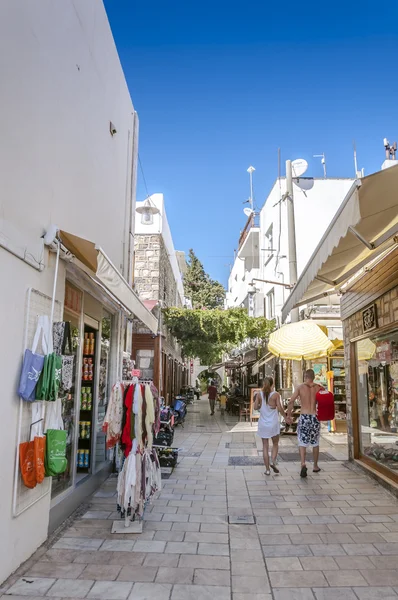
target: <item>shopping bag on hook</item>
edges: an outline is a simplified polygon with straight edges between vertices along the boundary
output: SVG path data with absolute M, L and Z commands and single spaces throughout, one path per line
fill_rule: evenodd
M 66 450 L 67 432 L 63 430 L 55 430 L 49 429 L 46 434 L 45 468 L 45 472 L 46 476 L 55 476 L 64 473 L 67 468 L 68 464 L 66 456 Z
M 41 343 L 44 354 L 47 354 L 49 345 L 49 320 L 48 316 L 39 316 L 37 326 L 31 350 L 27 348 L 25 351 L 20 379 L 18 389 L 18 395 L 26 401 L 33 402 L 35 399 L 35 390 L 43 369 L 44 363 L 44 355 L 37 353 L 37 348 L 41 337 Z
M 36 436 L 33 441 L 34 447 L 34 462 L 36 473 L 36 480 L 39 484 L 43 482 L 45 475 L 45 452 L 46 438 L 43 436 L 40 437 Z
M 28 488 L 32 489 L 36 487 L 37 483 L 35 463 L 35 456 L 34 441 L 30 442 L 25 442 L 20 444 L 19 449 L 19 459 L 20 465 L 21 475 L 24 485 Z
M 61 377 L 62 357 L 54 353 L 50 353 L 44 359 L 44 366 L 36 388 L 36 400 L 57 401 Z

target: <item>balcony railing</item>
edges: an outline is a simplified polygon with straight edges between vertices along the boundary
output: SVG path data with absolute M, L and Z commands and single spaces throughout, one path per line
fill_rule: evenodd
M 254 213 L 254 214 L 250 215 L 244 228 L 240 235 L 239 239 L 238 250 L 241 248 L 246 239 L 249 234 L 251 229 L 255 227 L 259 227 L 259 220 L 258 215 Z

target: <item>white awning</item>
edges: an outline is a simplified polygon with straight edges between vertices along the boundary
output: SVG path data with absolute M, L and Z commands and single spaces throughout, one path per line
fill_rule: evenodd
M 395 237 L 398 233 L 398 165 L 358 180 L 354 183 L 299 279 L 282 310 L 282 318 L 284 322 L 292 309 L 298 306 L 310 303 L 336 292 L 360 270 L 396 243 Z M 309 236 L 311 227 L 316 227 L 316 222 L 309 226 Z
M 59 233 L 62 244 L 84 265 L 94 274 L 94 280 L 96 279 L 122 305 L 126 308 L 129 313 L 141 321 L 152 333 L 157 334 L 158 330 L 158 322 L 154 315 L 147 309 L 139 297 L 113 264 L 102 249 L 94 244 L 94 243 L 64 231 L 60 231 Z

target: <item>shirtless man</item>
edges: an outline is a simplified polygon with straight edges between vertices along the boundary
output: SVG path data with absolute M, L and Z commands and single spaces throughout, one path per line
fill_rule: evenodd
M 313 370 L 309 369 L 305 373 L 304 383 L 298 386 L 294 392 L 289 402 L 287 410 L 287 423 L 292 422 L 292 412 L 295 400 L 299 398 L 301 406 L 301 412 L 298 423 L 297 433 L 301 462 L 301 469 L 300 476 L 303 478 L 307 477 L 306 456 L 306 448 L 310 446 L 313 448 L 313 462 L 314 460 L 313 472 L 316 473 L 322 470 L 318 467 L 319 451 L 320 423 L 316 415 L 316 394 L 323 387 L 314 383 L 315 374 Z

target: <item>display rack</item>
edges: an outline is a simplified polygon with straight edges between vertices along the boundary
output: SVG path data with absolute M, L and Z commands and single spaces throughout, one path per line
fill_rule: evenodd
M 347 431 L 347 423 L 346 419 L 347 415 L 347 407 L 345 383 L 345 373 L 344 350 L 338 350 L 330 357 L 329 362 L 330 373 L 332 374 L 330 384 L 331 390 L 334 394 L 336 417 L 334 421 L 330 423 L 330 431 L 338 433 L 343 433 Z
M 92 440 L 94 435 L 93 426 L 94 403 L 96 363 L 96 351 L 98 339 L 98 331 L 85 323 L 84 328 L 83 353 L 82 369 L 81 378 L 81 394 L 80 398 L 78 447 L 77 458 L 77 471 L 80 473 L 89 473 L 92 459 Z

